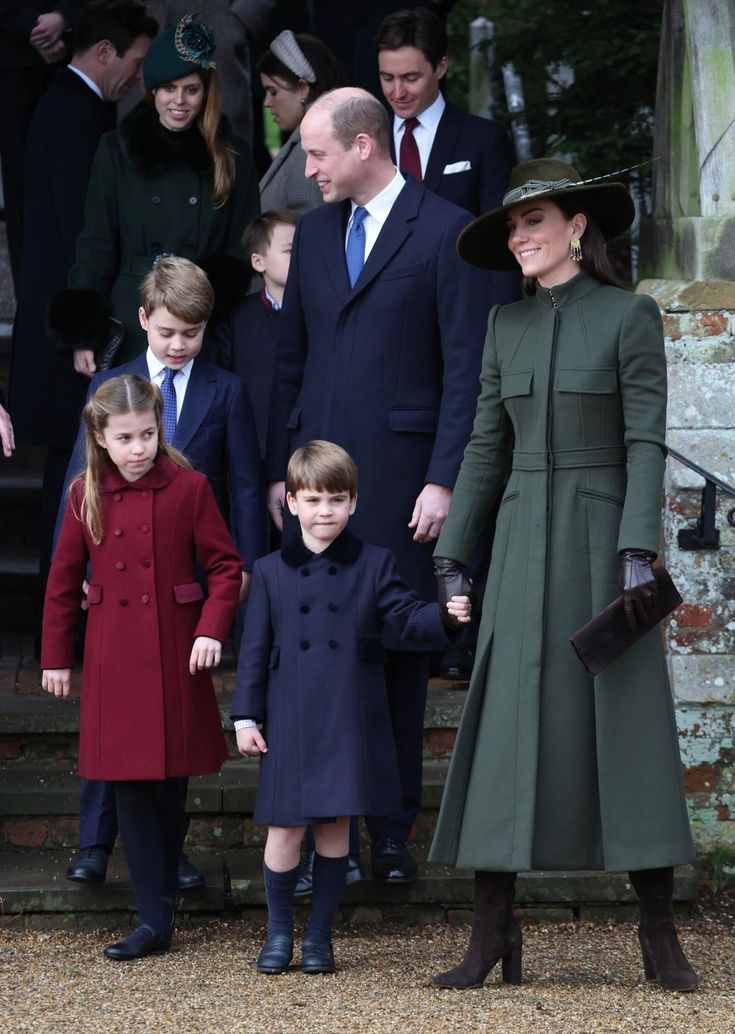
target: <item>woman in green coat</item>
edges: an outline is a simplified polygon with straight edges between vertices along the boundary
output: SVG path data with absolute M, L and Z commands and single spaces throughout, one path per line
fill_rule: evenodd
M 250 274 L 241 240 L 246 226 L 260 212 L 257 177 L 248 144 L 233 138 L 220 111 L 218 76 L 213 64 L 214 38 L 206 26 L 188 16 L 155 39 L 142 63 L 146 98 L 125 117 L 117 130 L 101 137 L 88 188 L 84 227 L 78 239 L 74 265 L 68 277 L 67 290 L 54 296 L 48 318 L 59 349 L 74 351 L 75 369 L 92 376 L 110 335 L 110 315 L 124 326 L 124 341 L 114 357 L 114 365 L 130 360 L 146 349 L 146 338 L 138 319 L 140 282 L 161 256 L 174 254 L 194 261 L 209 273 L 217 298 L 216 316 L 229 296 L 244 294 Z
M 635 214 L 632 200 L 623 184 L 584 184 L 571 165 L 544 158 L 515 168 L 503 206 L 478 218 L 459 236 L 458 251 L 469 263 L 495 270 L 520 264 L 528 294 L 523 301 L 491 310 L 475 423 L 434 557 L 441 590 L 456 592 L 486 518 L 503 485 L 474 669 L 430 856 L 431 860 L 475 871 L 475 916 L 469 951 L 458 968 L 433 978 L 438 986 L 477 987 L 500 958 L 506 981 L 521 980 L 521 931 L 511 911 L 517 870 L 593 869 L 628 872 L 641 901 L 640 939 L 646 974 L 666 989 L 692 990 L 698 982 L 677 941 L 672 910 L 673 866 L 693 859 L 672 702 L 660 635 L 651 631 L 593 680 L 587 675 L 570 646 L 569 637 L 622 592 L 630 625 L 648 613 L 656 589 L 652 565 L 659 547 L 662 484 L 665 460 L 666 370 L 660 313 L 653 299 L 620 289 L 605 255 L 605 241 L 627 230 Z

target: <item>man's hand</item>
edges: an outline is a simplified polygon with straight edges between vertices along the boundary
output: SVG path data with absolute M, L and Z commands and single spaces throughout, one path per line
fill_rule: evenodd
M 263 753 L 266 753 L 268 749 L 265 741 L 256 726 L 243 728 L 236 731 L 236 740 L 239 753 L 245 756 L 257 756 Z
M 446 519 L 453 492 L 444 486 L 429 483 L 425 485 L 416 501 L 411 519 L 408 526 L 415 529 L 413 540 L 419 542 L 430 541 L 438 537 Z
M 90 378 L 96 373 L 96 366 L 94 352 L 88 349 L 75 349 L 73 353 L 75 371 Z
M 211 668 L 220 664 L 222 645 L 218 640 L 204 636 L 200 636 L 195 639 L 190 658 L 190 672 L 193 676 L 198 671 Z
M 67 49 L 62 40 L 58 41 L 48 46 L 40 46 L 35 48 L 45 63 L 49 65 L 53 65 L 61 62 L 66 55 Z
M 70 689 L 70 679 L 71 669 L 48 669 L 43 671 L 42 676 L 42 688 L 57 697 L 68 697 Z
M 31 45 L 37 49 L 50 47 L 58 41 L 65 27 L 64 17 L 58 11 L 52 11 L 40 15 L 29 37 Z
M 4 456 L 8 458 L 12 455 L 15 445 L 14 431 L 10 417 L 6 410 L 0 404 L 0 439 Z
M 282 531 L 283 527 L 283 514 L 285 503 L 285 482 L 283 481 L 269 483 L 267 493 L 267 503 L 268 511 L 273 522 L 277 529 Z

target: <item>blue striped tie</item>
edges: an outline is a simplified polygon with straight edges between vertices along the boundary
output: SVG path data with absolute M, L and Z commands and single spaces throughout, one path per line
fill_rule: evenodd
M 163 421 L 164 437 L 167 443 L 172 441 L 175 435 L 177 420 L 177 400 L 176 391 L 173 382 L 174 378 L 179 371 L 166 367 L 164 373 L 164 379 L 161 386 L 161 391 L 163 399 Z
M 356 207 L 346 243 L 346 263 L 351 286 L 353 286 L 358 278 L 363 267 L 365 259 L 365 232 L 362 224 L 365 217 L 368 213 L 364 207 Z

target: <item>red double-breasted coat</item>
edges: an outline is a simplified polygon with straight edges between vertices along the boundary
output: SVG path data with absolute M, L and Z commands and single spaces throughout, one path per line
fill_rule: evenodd
M 85 778 L 112 780 L 152 780 L 218 771 L 227 753 L 211 678 L 207 670 L 190 675 L 189 659 L 194 639 L 201 634 L 225 642 L 238 600 L 242 565 L 205 477 L 160 455 L 150 472 L 129 484 L 112 465 L 105 475 L 101 495 L 103 538 L 96 546 L 80 516 L 81 483 L 73 487 L 48 580 L 43 618 L 42 669 L 73 667 L 75 629 L 79 614 L 82 583 L 89 560 L 92 566 L 88 597 L 89 606 L 82 679 L 79 770 Z M 208 575 L 207 599 L 197 579 L 196 560 Z

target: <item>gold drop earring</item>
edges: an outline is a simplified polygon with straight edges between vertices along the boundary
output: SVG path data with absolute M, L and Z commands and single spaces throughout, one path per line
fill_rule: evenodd
M 581 242 L 579 238 L 575 237 L 571 239 L 570 248 L 570 254 L 572 261 L 577 262 L 581 261 L 582 255 Z

